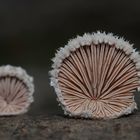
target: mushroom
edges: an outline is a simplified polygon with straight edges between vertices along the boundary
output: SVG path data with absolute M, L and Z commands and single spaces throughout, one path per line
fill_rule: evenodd
M 22 114 L 27 112 L 30 105 L 33 101 L 33 96 L 32 96 L 34 91 L 33 78 L 27 74 L 25 70 L 24 70 L 20 67 L 16 67 L 8 65 L 4 66 L 1 66 L 0 69 L 0 116 L 6 116 L 17 115 Z
M 120 117 L 120 116 L 129 114 L 134 111 L 137 107 L 134 98 L 134 92 L 138 89 L 140 89 L 140 81 L 139 77 L 140 73 L 140 57 L 139 53 L 135 50 L 131 44 L 123 39 L 116 36 L 110 33 L 109 34 L 99 32 L 90 34 L 85 34 L 82 36 L 77 36 L 77 38 L 70 40 L 66 46 L 59 49 L 52 60 L 53 62 L 52 69 L 50 72 L 51 78 L 51 86 L 53 86 L 57 95 L 58 101 L 62 107 L 65 113 L 70 116 L 83 118 L 100 119 L 110 119 Z

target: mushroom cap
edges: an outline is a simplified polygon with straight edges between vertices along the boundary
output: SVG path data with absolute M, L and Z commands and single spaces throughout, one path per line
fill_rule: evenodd
M 30 105 L 33 101 L 33 95 L 34 89 L 33 78 L 27 74 L 25 70 L 20 67 L 10 66 L 12 65 L 8 65 L 4 66 L 1 66 L 0 69 L 0 116 L 4 116 L 17 115 L 22 114 L 27 112 Z
M 58 98 L 58 101 L 62 107 L 64 113 L 70 116 L 86 118 L 96 118 L 107 119 L 121 117 L 119 116 L 130 114 L 137 106 L 134 100 L 134 93 L 136 89 L 140 90 L 140 82 L 139 78 L 140 72 L 140 56 L 129 42 L 110 33 L 109 34 L 98 32 L 97 33 L 85 34 L 69 41 L 67 45 L 63 48 L 59 49 L 52 60 L 53 61 L 52 70 L 50 71 L 51 79 L 51 84 L 54 88 Z

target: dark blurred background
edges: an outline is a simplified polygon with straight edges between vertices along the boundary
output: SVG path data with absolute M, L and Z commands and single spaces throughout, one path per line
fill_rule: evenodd
M 140 49 L 140 1 L 138 0 L 82 0 L 16 0 L 0 0 L 0 65 L 10 64 L 12 65 L 21 66 L 27 70 L 30 75 L 34 76 L 35 81 L 36 91 L 34 95 L 35 101 L 31 108 L 30 113 L 35 114 L 45 113 L 52 114 L 62 113 L 61 108 L 57 107 L 56 97 L 53 89 L 49 87 L 48 71 L 50 70 L 51 58 L 54 57 L 55 50 L 60 47 L 65 45 L 69 39 L 74 37 L 78 34 L 79 36 L 86 32 L 94 32 L 98 30 L 102 31 L 111 32 L 117 35 L 123 36 L 132 43 L 134 43 L 136 48 Z M 140 96 L 137 96 L 137 100 L 140 97 Z

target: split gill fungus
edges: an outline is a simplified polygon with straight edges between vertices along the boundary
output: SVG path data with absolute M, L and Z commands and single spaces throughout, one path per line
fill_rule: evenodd
M 135 50 L 131 44 L 123 39 L 112 35 L 114 34 L 109 34 L 98 32 L 97 33 L 85 34 L 69 41 L 65 47 L 58 50 L 53 60 L 52 70 L 50 71 L 51 79 L 51 84 L 54 88 L 58 98 L 58 100 L 64 111 L 64 112 L 70 116 L 77 117 L 85 118 L 108 119 L 120 117 L 120 116 L 130 114 L 134 110 L 138 108 L 134 100 L 134 93 L 140 86 L 140 81 L 139 77 L 140 73 L 140 57 L 139 53 Z

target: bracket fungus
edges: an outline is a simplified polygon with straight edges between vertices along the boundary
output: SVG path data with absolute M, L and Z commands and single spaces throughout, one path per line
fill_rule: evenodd
M 64 48 L 60 48 L 57 52 L 52 60 L 53 61 L 52 70 L 50 71 L 51 79 L 51 84 L 54 88 L 58 98 L 58 100 L 64 111 L 66 115 L 67 114 L 74 117 L 104 119 L 110 119 L 120 117 L 120 116 L 130 114 L 133 110 L 138 109 L 134 99 L 134 92 L 140 89 L 140 78 L 139 80 L 140 72 L 140 57 L 139 53 L 135 50 L 131 44 L 123 39 L 116 36 L 110 33 L 109 34 L 98 32 L 90 34 L 85 34 L 82 36 L 77 36 L 77 38 L 70 40 Z
M 8 65 L 6 66 L 1 66 L 0 69 L 0 116 L 7 116 L 23 114 L 23 113 L 27 112 L 30 105 L 33 101 L 33 96 L 32 96 L 34 91 L 33 78 L 29 76 L 26 72 L 26 71 L 19 67 L 16 67 Z

